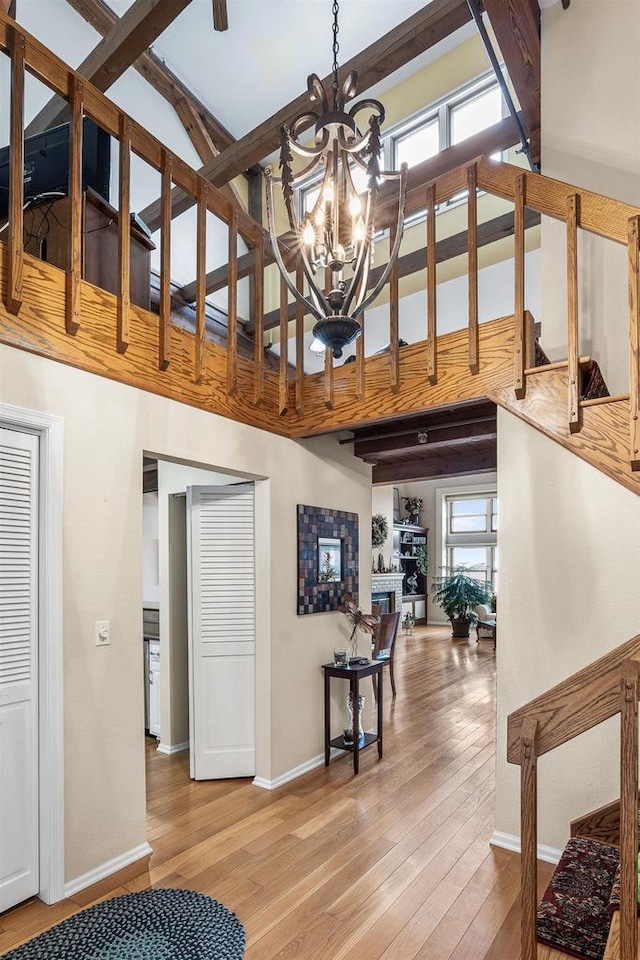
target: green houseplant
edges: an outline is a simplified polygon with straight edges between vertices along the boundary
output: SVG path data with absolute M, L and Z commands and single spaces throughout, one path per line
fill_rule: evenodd
M 473 609 L 478 605 L 488 603 L 491 593 L 490 585 L 485 581 L 479 580 L 470 574 L 467 567 L 459 566 L 450 569 L 446 574 L 435 577 L 432 585 L 433 601 L 442 608 L 452 624 L 452 637 L 457 638 L 468 638 L 470 626 L 476 622 L 477 617 Z

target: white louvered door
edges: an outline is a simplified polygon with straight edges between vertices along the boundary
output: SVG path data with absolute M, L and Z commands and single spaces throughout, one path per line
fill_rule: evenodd
M 34 436 L 0 428 L 0 912 L 38 893 L 39 887 L 38 864 L 38 706 L 37 639 L 38 552 L 37 507 L 38 439 Z
M 221 487 L 201 486 L 187 488 L 188 536 L 190 772 L 195 780 L 255 776 L 255 529 L 253 484 L 239 484 Z

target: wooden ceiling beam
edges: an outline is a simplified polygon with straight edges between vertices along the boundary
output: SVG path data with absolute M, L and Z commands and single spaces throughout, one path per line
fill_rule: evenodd
M 188 5 L 192 0 L 137 0 L 114 25 L 77 69 L 78 73 L 104 93 L 140 56 L 150 45 Z M 27 137 L 64 121 L 67 111 L 67 102 L 59 96 L 54 96 L 30 123 L 25 132 Z
M 15 20 L 16 14 L 16 0 L 0 0 L 0 10 L 7 16 Z
M 469 424 L 453 424 L 436 427 L 425 426 L 420 432 L 427 434 L 427 439 L 421 443 L 418 439 L 418 431 L 413 431 L 393 437 L 356 441 L 354 445 L 354 455 L 365 460 L 371 458 L 376 461 L 383 456 L 413 453 L 428 455 L 435 450 L 458 445 L 464 442 L 474 442 L 495 441 L 497 437 L 497 421 L 495 416 Z
M 448 36 L 467 23 L 472 18 L 465 0 L 434 0 L 343 65 L 339 71 L 339 83 L 343 81 L 351 70 L 357 70 L 361 93 Z M 218 187 L 242 173 L 279 147 L 279 130 L 310 106 L 306 91 L 228 148 L 198 172 Z M 178 216 L 194 204 L 194 198 L 175 188 L 172 194 L 172 217 Z M 141 212 L 142 217 L 154 231 L 159 226 L 161 213 L 159 198 Z M 330 88 L 332 77 L 328 76 L 323 82 Z
M 538 164 L 540 160 L 541 71 L 540 8 L 537 0 L 484 0 L 484 7 L 503 56 L 506 67 L 520 105 L 525 127 L 530 137 L 531 159 Z
M 386 463 L 373 467 L 372 480 L 373 484 L 387 484 L 398 482 L 457 476 L 464 474 L 491 472 L 497 470 L 497 446 L 494 441 L 484 444 L 471 445 L 466 450 L 450 449 L 444 452 L 439 451 L 420 459 L 398 463 Z

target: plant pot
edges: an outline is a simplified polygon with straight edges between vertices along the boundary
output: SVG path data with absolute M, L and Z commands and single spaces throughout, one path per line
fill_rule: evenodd
M 409 524 L 415 526 L 419 526 L 419 515 L 417 514 L 411 514 L 409 517 Z
M 454 619 L 451 619 L 452 629 L 452 637 L 455 639 L 465 639 L 469 637 L 470 631 L 470 620 L 466 618 L 458 618 Z

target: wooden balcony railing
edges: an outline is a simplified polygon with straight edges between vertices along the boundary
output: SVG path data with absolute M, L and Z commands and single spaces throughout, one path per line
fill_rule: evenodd
M 389 353 L 365 358 L 362 337 L 357 341 L 355 363 L 336 367 L 328 354 L 323 374 L 303 374 L 303 318 L 300 308 L 289 303 L 285 285 L 280 283 L 280 302 L 274 319 L 285 345 L 292 318 L 295 326 L 295 367 L 289 367 L 283 345 L 278 372 L 265 366 L 264 272 L 272 261 L 270 243 L 260 224 L 15 23 L 0 12 L 0 49 L 11 57 L 11 93 L 9 209 L 6 244 L 0 244 L 0 264 L 5 275 L 4 311 L 0 317 L 0 340 L 290 436 L 320 433 L 460 399 L 490 395 L 497 387 L 512 387 L 517 398 L 526 397 L 527 379 L 533 372 L 532 326 L 525 299 L 525 230 L 532 217 L 544 215 L 567 223 L 567 294 L 568 394 L 566 421 L 569 431 L 580 431 L 578 276 L 587 266 L 578 262 L 578 235 L 583 229 L 629 247 L 630 384 L 630 464 L 640 468 L 640 326 L 639 255 L 640 209 L 515 167 L 470 154 L 469 161 L 429 182 L 414 184 L 407 199 L 408 212 L 426 211 L 424 250 L 402 257 L 390 275 Z M 69 102 L 71 130 L 69 165 L 70 230 L 68 268 L 64 277 L 64 327 L 56 327 L 59 282 L 46 264 L 35 263 L 23 247 L 24 71 L 33 74 Z M 120 142 L 118 283 L 114 302 L 82 280 L 82 116 L 89 117 Z M 130 302 L 130 235 L 131 153 L 159 172 L 161 180 L 160 271 L 159 315 L 148 313 Z M 195 300 L 195 333 L 190 334 L 172 324 L 170 261 L 172 223 L 171 190 L 175 185 L 195 198 L 197 205 L 196 247 L 197 277 L 188 287 Z M 485 324 L 478 323 L 479 246 L 506 232 L 515 233 L 514 315 Z M 436 269 L 442 242 L 457 256 L 460 238 L 468 259 L 468 310 L 464 329 L 452 334 L 438 335 Z M 224 223 L 228 232 L 228 265 L 213 272 L 228 289 L 227 349 L 207 338 L 205 299 L 210 286 L 207 274 L 207 213 Z M 398 348 L 400 315 L 399 277 L 425 268 L 427 306 L 422 341 Z M 439 243 L 436 207 L 467 190 L 467 231 Z M 252 275 L 252 318 L 244 327 L 253 332 L 255 348 L 252 361 L 238 351 L 238 282 Z M 482 192 L 513 203 L 513 226 L 478 223 L 478 194 Z M 44 336 L 36 320 L 47 314 L 52 326 Z M 238 237 L 248 245 L 249 253 L 238 257 Z M 44 302 L 42 278 L 46 276 L 48 303 Z M 427 175 L 430 161 L 420 166 Z
M 522 960 L 535 960 L 537 955 L 536 934 L 537 780 L 537 758 L 616 715 L 620 715 L 620 844 L 621 866 L 620 960 L 637 960 L 637 883 L 636 879 L 638 842 L 638 716 L 640 639 L 638 635 L 511 714 L 508 719 L 507 760 L 521 767 L 521 910 Z

